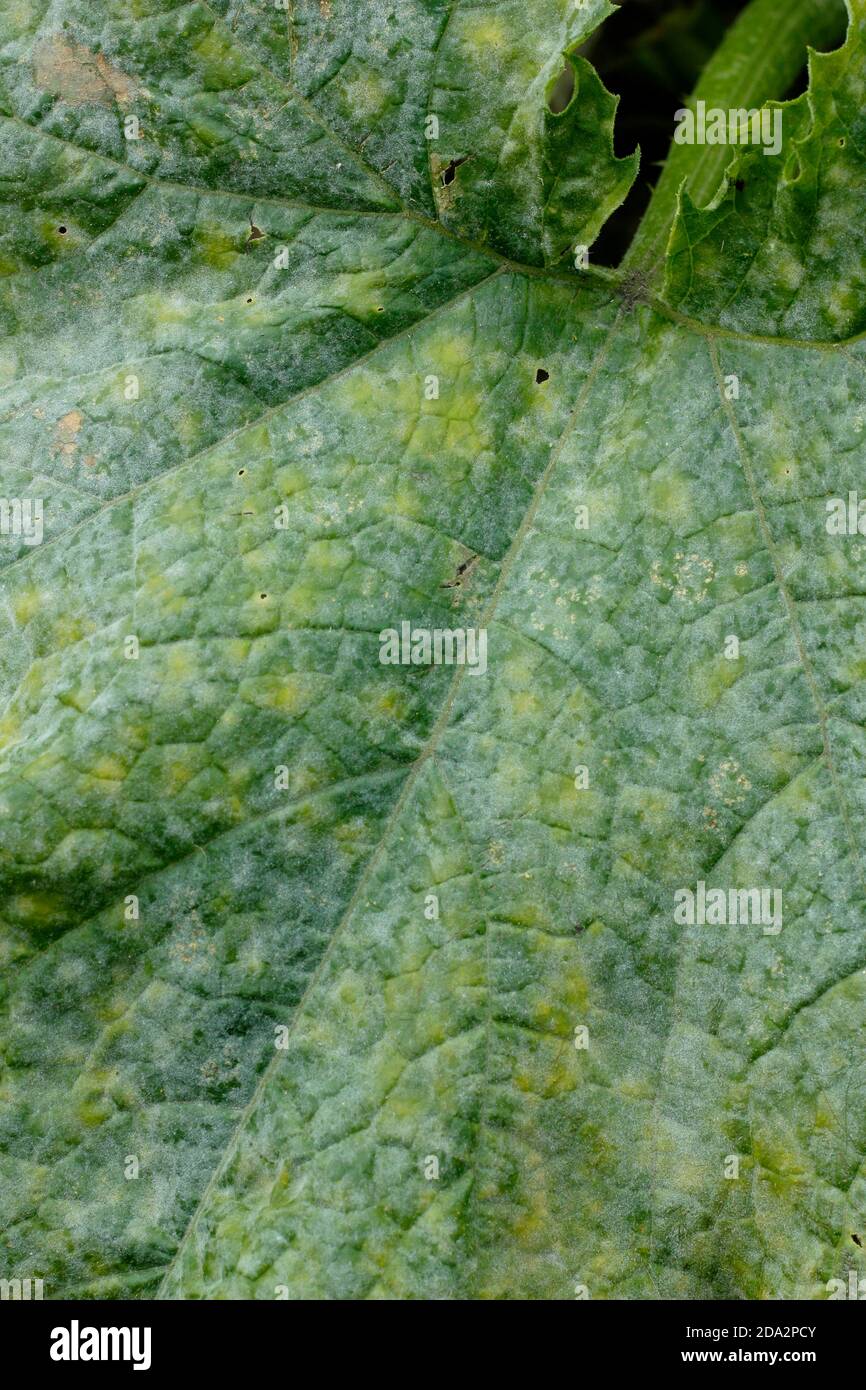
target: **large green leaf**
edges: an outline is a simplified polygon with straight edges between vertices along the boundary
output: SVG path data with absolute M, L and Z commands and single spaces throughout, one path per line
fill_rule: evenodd
M 864 1014 L 862 539 L 828 534 L 825 501 L 861 486 L 866 350 L 856 339 L 866 302 L 855 256 L 866 166 L 853 137 L 840 164 L 836 113 L 854 110 L 864 82 L 861 0 L 844 58 L 826 59 L 757 198 L 801 248 L 841 220 L 849 252 L 809 258 L 796 311 L 780 308 L 777 276 L 759 272 L 729 319 L 723 287 L 739 283 L 753 209 L 734 238 L 682 197 L 663 302 L 634 277 L 574 272 L 569 262 L 626 192 L 636 164 L 612 153 L 613 99 L 575 48 L 611 8 L 605 3 L 294 0 L 292 5 L 32 0 L 2 17 L 3 496 L 44 499 L 45 538 L 2 536 L 1 723 L 3 1277 L 43 1277 L 47 1296 L 515 1298 L 826 1297 L 828 1281 L 863 1265 L 866 1133 L 860 1041 Z M 401 625 L 487 628 L 489 670 L 381 664 L 379 632 Z M 677 925 L 673 895 L 699 883 L 782 890 L 783 929 Z M 697 216 L 713 261 L 684 291 L 679 257 Z M 794 150 L 813 177 L 808 207 L 790 189 Z M 567 62 L 575 93 L 558 115 L 549 98 Z

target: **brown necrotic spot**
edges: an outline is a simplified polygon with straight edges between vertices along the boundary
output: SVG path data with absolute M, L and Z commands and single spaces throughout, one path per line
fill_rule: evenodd
M 34 52 L 34 84 L 69 105 L 83 105 L 93 103 L 107 106 L 129 103 L 136 91 L 134 80 L 111 65 L 103 53 L 96 53 L 79 43 L 54 35 L 41 43 Z

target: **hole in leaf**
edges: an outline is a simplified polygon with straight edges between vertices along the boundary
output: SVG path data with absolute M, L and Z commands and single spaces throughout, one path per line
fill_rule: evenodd
M 550 374 L 546 369 L 539 367 L 536 372 L 535 380 L 537 384 L 541 384 L 549 380 Z
M 443 186 L 450 186 L 454 181 L 457 169 L 466 162 L 470 158 L 469 154 L 452 159 L 449 164 L 443 171 L 441 177 Z
M 737 178 L 739 179 L 735 180 L 734 187 L 739 191 L 745 190 L 745 181 L 741 178 Z
M 251 304 L 253 301 L 251 297 L 247 297 L 246 302 L 247 304 Z
M 460 589 L 469 578 L 477 563 L 479 558 L 477 554 L 472 554 L 458 564 L 456 571 L 455 576 L 441 585 L 440 588 L 453 589 Z
M 58 230 L 59 234 L 64 235 L 67 233 L 67 227 L 64 225 L 59 225 Z
M 564 67 L 550 89 L 550 94 L 548 100 L 548 107 L 553 114 L 560 114 L 566 109 L 574 96 L 575 86 L 575 75 L 574 68 L 571 62 L 566 60 Z
M 237 473 L 237 476 L 242 476 L 245 474 L 246 470 L 245 468 L 240 468 Z
M 844 136 L 839 138 L 838 143 L 839 147 L 845 148 L 846 144 L 846 139 Z
M 250 223 L 250 232 L 249 241 L 255 241 L 264 238 L 264 232 L 254 224 Z
M 267 593 L 263 592 L 261 593 L 260 594 L 260 599 L 264 600 L 268 597 Z
M 863 1244 L 861 1238 L 856 1233 L 852 1233 L 851 1239 L 858 1247 L 863 1248 Z

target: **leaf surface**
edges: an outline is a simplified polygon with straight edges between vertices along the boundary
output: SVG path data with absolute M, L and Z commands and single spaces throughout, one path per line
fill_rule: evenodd
M 852 260 L 810 268 L 794 310 L 767 274 L 723 311 L 755 222 L 721 240 L 719 208 L 698 214 L 716 278 L 681 279 L 692 211 L 682 199 L 663 300 L 610 276 L 572 273 L 569 257 L 624 196 L 637 164 L 612 153 L 613 101 L 577 49 L 609 5 L 380 3 L 306 0 L 275 6 L 67 3 L 7 15 L 0 94 L 4 197 L 0 235 L 5 496 L 45 498 L 44 541 L 4 535 L 0 735 L 4 1260 L 11 1277 L 43 1276 L 48 1296 L 456 1298 L 691 1297 L 816 1297 L 863 1258 L 851 1240 L 864 1218 L 863 1015 L 861 542 L 827 533 L 825 500 L 857 488 L 863 460 L 863 292 Z M 762 197 L 786 226 L 791 143 L 830 174 L 812 183 L 812 229 L 839 218 L 863 175 L 854 142 L 833 176 L 834 111 L 851 110 L 863 78 L 858 0 L 845 58 L 825 58 Z M 673 894 L 698 884 L 783 891 L 784 928 L 679 926 Z M 486 628 L 489 668 L 382 665 L 380 633 L 405 621 L 423 629 Z M 573 97 L 558 115 L 548 101 L 564 62 L 575 72 Z M 827 317 L 830 276 L 846 311 Z

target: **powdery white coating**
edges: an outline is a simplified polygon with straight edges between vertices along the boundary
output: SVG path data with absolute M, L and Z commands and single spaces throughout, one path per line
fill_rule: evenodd
M 21 11 L 3 57 L 12 114 L 0 119 L 14 208 L 3 220 L 3 493 L 45 499 L 44 543 L 0 538 L 0 950 L 3 967 L 0 1163 L 8 1277 L 44 1277 L 47 1296 L 571 1298 L 580 1283 L 595 1297 L 814 1297 L 863 1258 L 850 1241 L 863 1216 L 862 1017 L 862 544 L 826 532 L 824 500 L 862 485 L 864 351 L 754 341 L 621 304 L 616 286 L 537 269 L 625 193 L 634 168 L 610 152 L 611 103 L 586 66 L 566 125 L 544 112 L 545 83 L 606 5 L 459 5 L 369 2 L 296 0 L 289 12 L 197 6 L 135 14 L 116 4 Z M 378 632 L 405 619 L 427 629 L 486 627 L 486 675 L 380 665 Z M 784 929 L 675 927 L 674 892 L 703 880 L 724 888 L 779 887 Z M 423 119 L 434 102 L 445 126 L 462 91 L 472 155 L 432 202 Z M 798 336 L 826 339 L 825 311 L 862 314 L 862 285 L 842 275 L 796 302 Z M 750 314 L 809 283 L 790 247 L 773 278 L 748 284 Z M 859 29 L 847 73 L 826 68 L 840 105 L 860 97 Z M 815 216 L 828 245 L 846 184 L 831 178 Z M 712 273 L 726 287 L 738 264 L 716 248 Z M 569 197 L 547 199 L 562 156 Z M 142 141 L 124 138 L 127 115 L 139 116 Z

